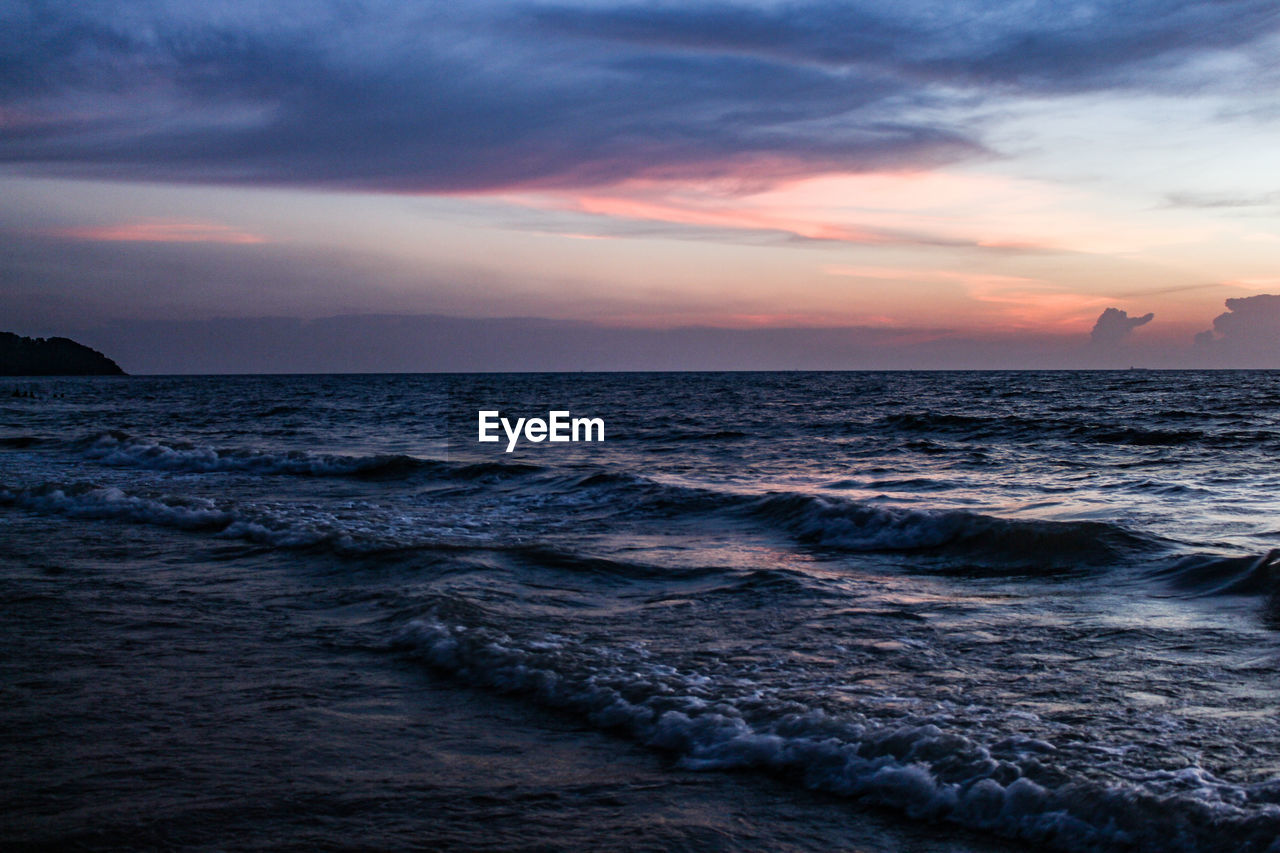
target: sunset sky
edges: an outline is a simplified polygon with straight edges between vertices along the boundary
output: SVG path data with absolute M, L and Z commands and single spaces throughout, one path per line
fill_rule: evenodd
M 628 367 L 1279 366 L 1280 288 L 1280 9 L 1273 0 L 1048 2 L 498 2 L 7 2 L 0 7 L 0 328 L 28 334 L 78 334 L 89 343 L 118 349 L 133 369 L 483 369 Z M 217 322 L 227 348 L 261 333 L 260 318 L 288 319 L 297 338 L 313 319 L 340 317 L 367 330 L 405 315 L 526 319 L 520 329 L 555 328 L 525 364 L 516 353 L 448 364 L 440 347 L 399 351 L 383 361 L 235 361 L 213 352 L 179 363 L 176 342 Z M 582 354 L 602 325 L 632 349 L 601 362 Z M 697 340 L 675 363 L 645 356 L 678 333 Z M 710 359 L 730 339 L 740 360 Z M 771 329 L 794 336 L 783 357 Z

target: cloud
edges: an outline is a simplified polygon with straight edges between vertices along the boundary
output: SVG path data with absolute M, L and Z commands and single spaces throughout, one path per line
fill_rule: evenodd
M 266 242 L 265 237 L 218 223 L 147 220 L 113 225 L 58 229 L 48 232 L 50 236 L 89 241 L 130 242 L 222 243 L 239 245 L 260 244 Z
M 1224 301 L 1228 310 L 1214 318 L 1213 328 L 1195 335 L 1195 343 L 1206 350 L 1248 360 L 1251 365 L 1257 357 L 1268 358 L 1273 367 L 1280 358 L 1280 295 L 1260 294 L 1254 296 L 1228 299 Z
M 1107 307 L 1098 318 L 1091 332 L 1091 339 L 1094 344 L 1105 346 L 1115 346 L 1121 344 L 1129 337 L 1133 330 L 1152 321 L 1154 317 L 1154 313 L 1148 313 L 1140 317 L 1129 317 L 1126 311 L 1112 307 Z
M 1248 47 L 1278 29 L 1271 0 L 1243 0 L 1220 4 L 1112 0 L 1066 13 L 1058 3 L 940 4 L 930 11 L 873 3 L 551 4 L 533 1 L 419 5 L 388 0 L 194 4 L 171 2 L 119 5 L 55 1 L 0 6 L 0 162 L 27 172 L 161 181 L 297 185 L 430 193 L 471 193 L 513 188 L 582 188 L 641 178 L 668 180 L 727 178 L 755 185 L 816 173 L 923 168 L 989 155 L 977 129 L 941 118 L 953 106 L 1012 92 L 1034 93 L 1118 88 L 1175 89 L 1185 82 L 1176 71 L 1192 55 Z
M 1258 41 L 1263 33 L 1275 31 L 1280 17 L 1272 3 L 1254 0 L 1218 5 L 1190 1 L 1110 0 L 1069 9 L 1056 2 L 1002 3 L 957 2 L 891 11 L 883 4 L 833 2 L 829 1 L 766 6 L 721 2 L 693 6 L 632 3 L 593 5 L 565 4 L 540 10 L 538 19 L 568 32 L 657 47 L 708 50 L 832 66 L 873 66 L 923 82 L 981 86 L 992 85 L 1036 92 L 1073 92 L 1114 88 L 1179 89 L 1182 83 L 1169 67 L 1192 53 L 1227 50 Z
M 1165 198 L 1166 206 L 1173 208 L 1212 209 L 1258 208 L 1280 205 L 1280 192 L 1272 192 L 1247 195 L 1231 195 L 1196 193 L 1184 193 L 1169 193 Z
M 862 170 L 948 162 L 980 152 L 981 146 L 956 128 L 911 120 L 889 101 L 909 95 L 909 87 L 884 76 L 700 51 L 620 50 L 613 43 L 581 43 L 577 38 L 528 37 L 520 7 L 416 10 L 397 4 L 372 4 L 364 15 L 345 14 L 346 4 L 316 2 L 302 15 L 273 17 L 232 2 L 207 15 L 163 4 L 119 18 L 79 4 L 55 3 L 10 25 L 1 56 L 0 160 L 35 170 L 159 180 L 319 185 L 405 192 L 478 192 L 497 188 L 601 185 L 633 177 L 734 176 L 749 181 L 828 170 Z

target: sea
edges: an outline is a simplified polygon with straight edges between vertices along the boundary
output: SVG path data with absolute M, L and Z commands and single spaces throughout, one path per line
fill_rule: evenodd
M 1126 372 L 851 372 L 101 377 L 0 380 L 0 831 L 5 850 L 1074 851 L 1280 851 L 1280 372 Z M 479 412 L 531 418 L 562 410 L 603 421 L 603 441 L 479 443 Z

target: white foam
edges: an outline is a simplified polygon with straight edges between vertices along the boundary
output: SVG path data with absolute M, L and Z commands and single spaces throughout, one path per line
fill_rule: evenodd
M 18 491 L 0 490 L 0 497 L 29 509 L 81 518 L 116 519 L 189 529 L 225 527 L 234 517 L 208 500 L 196 498 L 162 500 L 132 495 L 116 487 L 71 487 L 45 486 L 40 488 Z
M 368 473 L 398 465 L 410 466 L 421 461 L 405 456 L 380 455 L 372 456 L 350 456 L 316 453 L 297 450 L 275 453 L 243 449 L 218 449 L 181 442 L 168 443 L 143 440 L 111 433 L 105 433 L 96 437 L 82 452 L 88 458 L 109 466 L 198 473 L 229 472 L 323 476 L 339 476 Z
M 615 648 L 607 653 L 564 638 L 527 643 L 495 631 L 425 620 L 412 623 L 398 636 L 398 646 L 411 649 L 428 663 L 473 683 L 532 696 L 542 704 L 579 713 L 600 727 L 619 729 L 647 745 L 677 754 L 680 765 L 691 770 L 761 768 L 797 778 L 809 786 L 900 810 L 913 817 L 961 824 L 1063 850 L 1135 849 L 1167 851 L 1219 850 L 1227 839 L 1235 850 L 1269 850 L 1280 831 L 1280 807 L 1253 797 L 1248 789 L 1222 782 L 1200 768 L 1171 775 L 1172 784 L 1102 784 L 1081 779 L 1049 789 L 1027 778 L 1016 764 L 995 759 L 984 745 L 935 725 L 878 725 L 838 718 L 818 710 L 761 713 L 760 694 L 748 685 L 716 685 L 704 676 L 652 665 L 642 657 Z M 1045 759 L 1055 751 L 1052 744 L 1028 738 L 1002 743 Z
M 47 483 L 29 488 L 0 488 L 0 502 L 16 505 L 32 511 L 75 518 L 108 520 L 210 532 L 217 536 L 281 548 L 325 547 L 340 553 L 365 554 L 405 548 L 493 542 L 495 535 L 488 524 L 450 516 L 442 519 L 360 501 L 325 506 L 300 502 L 248 502 L 220 501 L 180 494 L 132 493 L 121 488 L 90 483 L 71 484 Z

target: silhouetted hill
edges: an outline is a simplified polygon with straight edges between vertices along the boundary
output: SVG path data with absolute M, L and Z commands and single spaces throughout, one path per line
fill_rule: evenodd
M 10 376 L 91 375 L 127 375 L 114 361 L 99 352 L 69 339 L 60 337 L 44 338 L 30 338 L 7 332 L 0 332 L 0 375 Z

